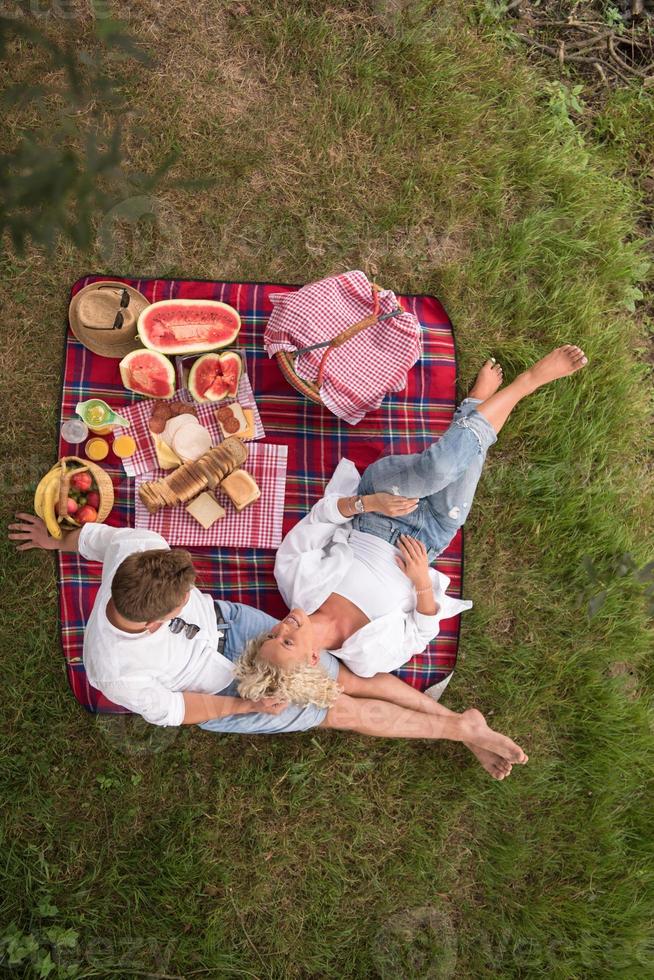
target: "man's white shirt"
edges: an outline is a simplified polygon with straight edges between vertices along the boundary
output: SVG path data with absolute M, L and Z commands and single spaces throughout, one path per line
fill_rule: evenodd
M 150 723 L 165 726 L 176 726 L 182 723 L 186 711 L 182 691 L 216 694 L 225 689 L 233 679 L 234 671 L 230 661 L 217 651 L 219 636 L 213 599 L 196 588 L 191 589 L 189 599 L 179 615 L 186 622 L 201 627 L 196 636 L 189 640 L 183 632 L 173 635 L 166 622 L 154 632 L 127 633 L 116 628 L 108 620 L 106 610 L 111 594 L 111 584 L 116 570 L 126 557 L 135 552 L 169 548 L 167 542 L 157 533 L 141 529 L 117 528 L 90 523 L 83 526 L 79 539 L 79 552 L 84 558 L 103 563 L 102 580 L 85 632 L 83 652 L 84 665 L 90 683 L 111 700 L 143 716 Z

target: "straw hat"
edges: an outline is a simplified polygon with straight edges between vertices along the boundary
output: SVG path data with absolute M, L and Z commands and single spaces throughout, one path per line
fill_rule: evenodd
M 138 290 L 121 282 L 103 281 L 89 284 L 76 293 L 69 306 L 69 320 L 71 329 L 77 340 L 94 353 L 111 358 L 121 358 L 131 351 L 141 346 L 136 330 L 139 313 L 151 303 Z

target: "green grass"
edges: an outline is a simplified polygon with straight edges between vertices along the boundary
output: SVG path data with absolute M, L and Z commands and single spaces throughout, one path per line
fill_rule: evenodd
M 501 358 L 508 378 L 553 345 L 573 339 L 590 354 L 589 368 L 520 404 L 493 452 L 467 531 L 465 594 L 475 602 L 464 618 L 459 666 L 445 702 L 456 709 L 474 703 L 528 749 L 530 764 L 501 785 L 492 783 L 460 748 L 319 734 L 263 740 L 153 729 L 134 720 L 88 717 L 69 695 L 57 638 L 54 568 L 47 556 L 15 554 L 2 544 L 3 794 L 10 802 L 4 823 L 2 922 L 36 945 L 35 962 L 54 942 L 62 961 L 49 975 L 110 976 L 311 977 L 651 977 L 652 836 L 646 808 L 652 792 L 652 634 L 644 588 L 619 557 L 629 553 L 639 569 L 653 558 L 647 330 L 630 311 L 645 268 L 638 188 L 625 174 L 641 153 L 627 108 L 614 100 L 594 131 L 572 129 L 550 108 L 542 76 L 493 36 L 485 38 L 458 5 L 296 4 L 250 2 L 246 17 L 232 18 L 228 5 L 173 3 L 130 24 L 152 51 L 153 64 L 130 77 L 126 136 L 131 163 L 149 171 L 174 147 L 182 149 L 174 176 L 216 178 L 205 191 L 158 190 L 165 220 L 154 227 L 120 225 L 116 255 L 80 254 L 62 245 L 51 259 L 36 254 L 6 262 L 2 362 L 3 505 L 6 513 L 30 506 L 30 486 L 51 460 L 68 286 L 86 271 L 308 282 L 337 269 L 360 267 L 398 291 L 435 292 L 455 321 L 462 392 L 489 352 Z M 36 68 L 27 50 L 12 71 L 23 78 Z M 587 602 L 605 590 L 604 603 L 590 616 Z M 35 965 L 14 968 L 14 975 L 36 975 Z

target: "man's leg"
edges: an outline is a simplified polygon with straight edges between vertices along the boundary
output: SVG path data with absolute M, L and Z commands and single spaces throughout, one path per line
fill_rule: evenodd
M 390 702 L 408 709 L 433 715 L 456 716 L 454 713 L 426 694 L 419 691 L 392 674 L 381 673 L 369 678 L 360 677 L 352 672 L 342 663 L 339 668 L 338 683 L 343 689 L 344 694 L 354 697 L 370 698 Z M 499 755 L 468 742 L 463 742 L 478 759 L 485 770 L 496 779 L 501 779 L 510 774 L 512 767 L 511 762 Z
M 218 629 L 225 633 L 225 644 L 224 655 L 232 661 L 236 660 L 243 652 L 248 642 L 275 626 L 279 621 L 263 611 L 242 603 L 233 602 L 229 600 L 222 599 L 214 601 Z
M 496 754 L 512 763 L 526 763 L 528 758 L 519 746 L 509 738 L 489 728 L 482 714 L 475 709 L 469 709 L 461 714 L 436 714 L 408 709 L 387 701 L 358 697 L 342 694 L 330 709 L 319 727 L 328 729 L 347 730 L 376 737 L 437 740 L 442 739 L 467 743 Z

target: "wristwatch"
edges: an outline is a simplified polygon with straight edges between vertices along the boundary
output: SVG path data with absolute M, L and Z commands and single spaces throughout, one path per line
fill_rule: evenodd
M 354 503 L 355 514 L 363 514 L 365 511 L 363 499 L 361 495 L 360 495 L 355 498 Z

